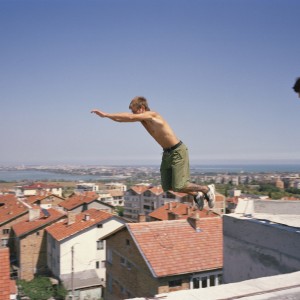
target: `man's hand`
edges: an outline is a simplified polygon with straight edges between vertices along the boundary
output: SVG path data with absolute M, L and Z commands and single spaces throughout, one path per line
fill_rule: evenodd
M 93 113 L 94 113 L 103 118 L 107 116 L 107 114 L 106 113 L 96 109 L 95 109 L 90 112 Z

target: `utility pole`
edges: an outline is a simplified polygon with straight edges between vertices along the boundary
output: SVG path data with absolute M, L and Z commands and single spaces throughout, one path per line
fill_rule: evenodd
M 74 299 L 74 246 L 72 246 L 71 249 L 71 286 L 72 292 L 71 290 L 72 296 L 72 300 Z

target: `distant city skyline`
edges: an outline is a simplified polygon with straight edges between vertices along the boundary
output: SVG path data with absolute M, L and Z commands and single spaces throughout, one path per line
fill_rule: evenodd
M 138 123 L 116 123 L 90 114 L 91 110 L 97 108 L 109 112 L 127 111 L 130 100 L 137 95 L 144 95 L 149 101 L 150 108 L 159 112 L 166 118 L 178 136 L 189 147 L 191 164 L 262 163 L 300 163 L 300 141 L 298 135 L 300 124 L 300 100 L 292 89 L 295 79 L 300 76 L 299 60 L 300 42 L 298 35 L 300 2 L 296 0 L 232 0 L 146 1 L 130 0 L 73 1 L 1 0 L 0 5 L 0 31 L 2 42 L 0 53 L 0 99 L 1 103 L 0 132 L 1 139 L 0 156 L 0 165 L 33 164 L 88 164 L 109 165 L 132 164 L 143 165 L 160 163 L 161 149 Z

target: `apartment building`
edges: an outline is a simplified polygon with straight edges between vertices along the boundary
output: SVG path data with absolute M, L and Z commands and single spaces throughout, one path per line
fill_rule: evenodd
M 153 211 L 166 203 L 173 201 L 178 202 L 192 202 L 192 197 L 184 193 L 172 192 L 173 191 L 164 192 L 160 186 L 134 186 L 126 191 L 124 198 L 125 198 L 124 209 L 124 217 L 125 217 L 133 221 L 138 221 L 140 215 L 145 215 L 147 220 L 151 219 L 147 216 Z
M 94 183 L 91 183 L 81 182 L 77 184 L 76 185 L 76 189 L 75 191 L 81 192 L 81 191 L 85 192 L 88 191 L 97 192 L 99 190 L 99 186 Z
M 48 274 L 47 261 L 47 250 L 45 229 L 50 225 L 67 217 L 63 213 L 51 208 L 47 210 L 37 206 L 29 210 L 29 216 L 28 220 L 18 222 L 12 226 L 12 232 L 13 242 L 11 246 L 12 256 L 16 258 L 14 264 L 17 268 L 18 272 L 18 279 L 32 280 L 35 275 L 43 275 Z
M 36 183 L 32 184 L 19 186 L 16 186 L 14 190 L 15 190 L 15 194 L 19 197 L 20 196 L 27 196 L 40 195 L 44 195 L 45 193 L 49 193 L 62 197 L 62 187 L 59 185 L 48 184 L 42 183 Z
M 125 192 L 127 190 L 127 186 L 121 183 L 111 182 L 112 183 L 107 183 L 105 184 L 105 188 L 108 190 L 119 190 Z
M 105 267 L 106 255 L 106 244 L 102 237 L 121 227 L 125 222 L 123 219 L 104 211 L 94 209 L 90 209 L 78 214 L 69 213 L 68 219 L 54 224 L 46 229 L 47 233 L 48 256 L 47 261 L 48 266 L 54 277 L 63 281 L 64 286 L 68 289 L 70 296 L 75 296 L 75 299 L 85 299 L 85 297 L 100 299 L 102 295 L 106 280 L 106 271 Z
M 222 230 L 222 221 L 220 217 L 212 218 L 205 218 L 189 217 L 188 219 L 168 221 L 133 223 L 127 224 L 106 237 L 107 253 L 107 285 L 104 299 L 115 300 L 126 299 L 132 297 L 152 297 L 156 294 L 179 290 L 205 288 L 222 284 L 223 251 Z
M 181 193 L 170 191 L 164 192 L 160 186 L 133 186 L 125 192 L 124 216 L 130 220 L 134 221 L 138 221 L 142 214 L 148 222 L 150 219 L 149 214 L 169 202 L 188 203 L 193 204 L 193 197 L 185 193 Z M 220 215 L 225 213 L 225 196 L 218 193 L 216 193 L 216 199 L 215 206 L 213 209 L 213 211 Z M 206 200 L 204 208 L 209 209 Z

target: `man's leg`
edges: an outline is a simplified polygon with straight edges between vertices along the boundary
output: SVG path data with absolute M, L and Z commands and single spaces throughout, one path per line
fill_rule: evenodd
M 164 154 L 162 158 L 160 169 L 161 177 L 161 183 L 163 191 L 166 192 L 172 189 L 172 171 L 171 167 L 170 158 L 168 155 Z
M 191 183 L 188 183 L 185 187 L 180 190 L 180 192 L 188 193 L 189 194 L 193 195 L 195 201 L 199 209 L 202 210 L 204 206 L 204 197 L 208 202 L 208 206 L 213 209 L 215 202 L 215 188 L 214 184 L 209 185 L 207 186 L 203 186 Z

